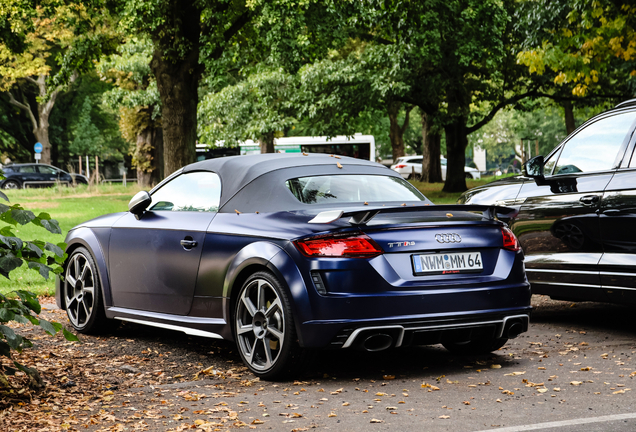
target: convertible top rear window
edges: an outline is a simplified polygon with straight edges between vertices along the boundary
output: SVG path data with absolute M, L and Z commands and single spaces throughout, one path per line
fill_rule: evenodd
M 344 175 L 330 175 L 294 178 L 286 181 L 286 185 L 298 201 L 307 204 L 323 204 L 347 202 L 353 202 L 426 201 L 425 197 L 415 188 L 411 184 L 399 177 L 375 175 Z

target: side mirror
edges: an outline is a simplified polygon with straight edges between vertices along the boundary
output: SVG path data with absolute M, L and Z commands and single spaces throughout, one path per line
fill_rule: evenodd
M 544 176 L 544 157 L 540 155 L 527 161 L 524 165 L 524 175 L 531 178 L 538 179 L 542 179 Z
M 140 191 L 131 199 L 128 205 L 129 211 L 136 216 L 137 219 L 141 219 L 139 218 L 150 204 L 152 200 L 150 194 L 146 191 Z

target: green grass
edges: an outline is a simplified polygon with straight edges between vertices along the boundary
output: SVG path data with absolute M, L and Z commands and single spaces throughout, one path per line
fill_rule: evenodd
M 43 240 L 56 244 L 63 241 L 69 229 L 82 222 L 105 214 L 127 210 L 128 201 L 140 189 L 135 185 L 125 188 L 120 185 L 102 185 L 95 187 L 79 186 L 75 188 L 62 187 L 5 191 L 12 204 L 17 203 L 21 204 L 23 208 L 33 211 L 36 215 L 42 212 L 49 213 L 52 218 L 59 221 L 62 231 L 62 235 L 53 234 L 42 228 L 29 224 L 15 228 L 16 235 L 25 240 Z M 30 290 L 38 295 L 54 295 L 54 281 L 53 277 L 46 280 L 41 277 L 38 272 L 24 266 L 10 273 L 10 280 L 0 277 L 0 293 L 5 294 L 18 289 Z

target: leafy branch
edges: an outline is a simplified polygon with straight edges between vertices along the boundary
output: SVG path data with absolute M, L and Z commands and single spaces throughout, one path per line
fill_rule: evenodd
M 0 203 L 0 221 L 5 222 L 6 226 L 0 228 L 0 274 L 8 278 L 11 272 L 26 263 L 29 268 L 39 272 L 47 280 L 51 273 L 60 275 L 63 270 L 62 265 L 66 257 L 64 243 L 54 244 L 39 240 L 26 241 L 15 235 L 13 229 L 19 225 L 34 224 L 54 234 L 61 234 L 59 223 L 48 214 L 43 212 L 36 216 L 33 212 L 24 209 L 18 204 L 9 205 Z M 18 334 L 7 324 L 13 321 L 22 324 L 30 324 L 41 327 L 48 335 L 54 335 L 60 331 L 68 341 L 78 341 L 77 337 L 63 328 L 62 324 L 36 317 L 42 311 L 36 294 L 22 290 L 18 290 L 13 292 L 17 298 L 10 298 L 0 293 L 0 355 L 8 358 L 14 366 L 0 364 L 0 386 L 13 391 L 6 376 L 15 374 L 18 370 L 24 372 L 30 379 L 29 385 L 33 387 L 43 387 L 43 382 L 36 369 L 22 365 L 12 358 L 12 351 L 20 353 L 23 349 L 34 346 L 30 340 Z M 0 198 L 9 201 L 7 196 L 0 192 Z

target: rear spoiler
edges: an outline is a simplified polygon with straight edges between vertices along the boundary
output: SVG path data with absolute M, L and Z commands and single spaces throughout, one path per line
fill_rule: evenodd
M 491 220 L 496 220 L 498 214 L 507 215 L 517 212 L 515 208 L 496 206 L 472 205 L 417 205 L 405 206 L 367 206 L 363 209 L 358 208 L 346 211 L 342 210 L 332 210 L 321 212 L 307 223 L 328 224 L 342 218 L 350 217 L 349 223 L 353 225 L 362 225 L 366 224 L 379 214 L 421 212 L 481 212 L 484 219 Z

